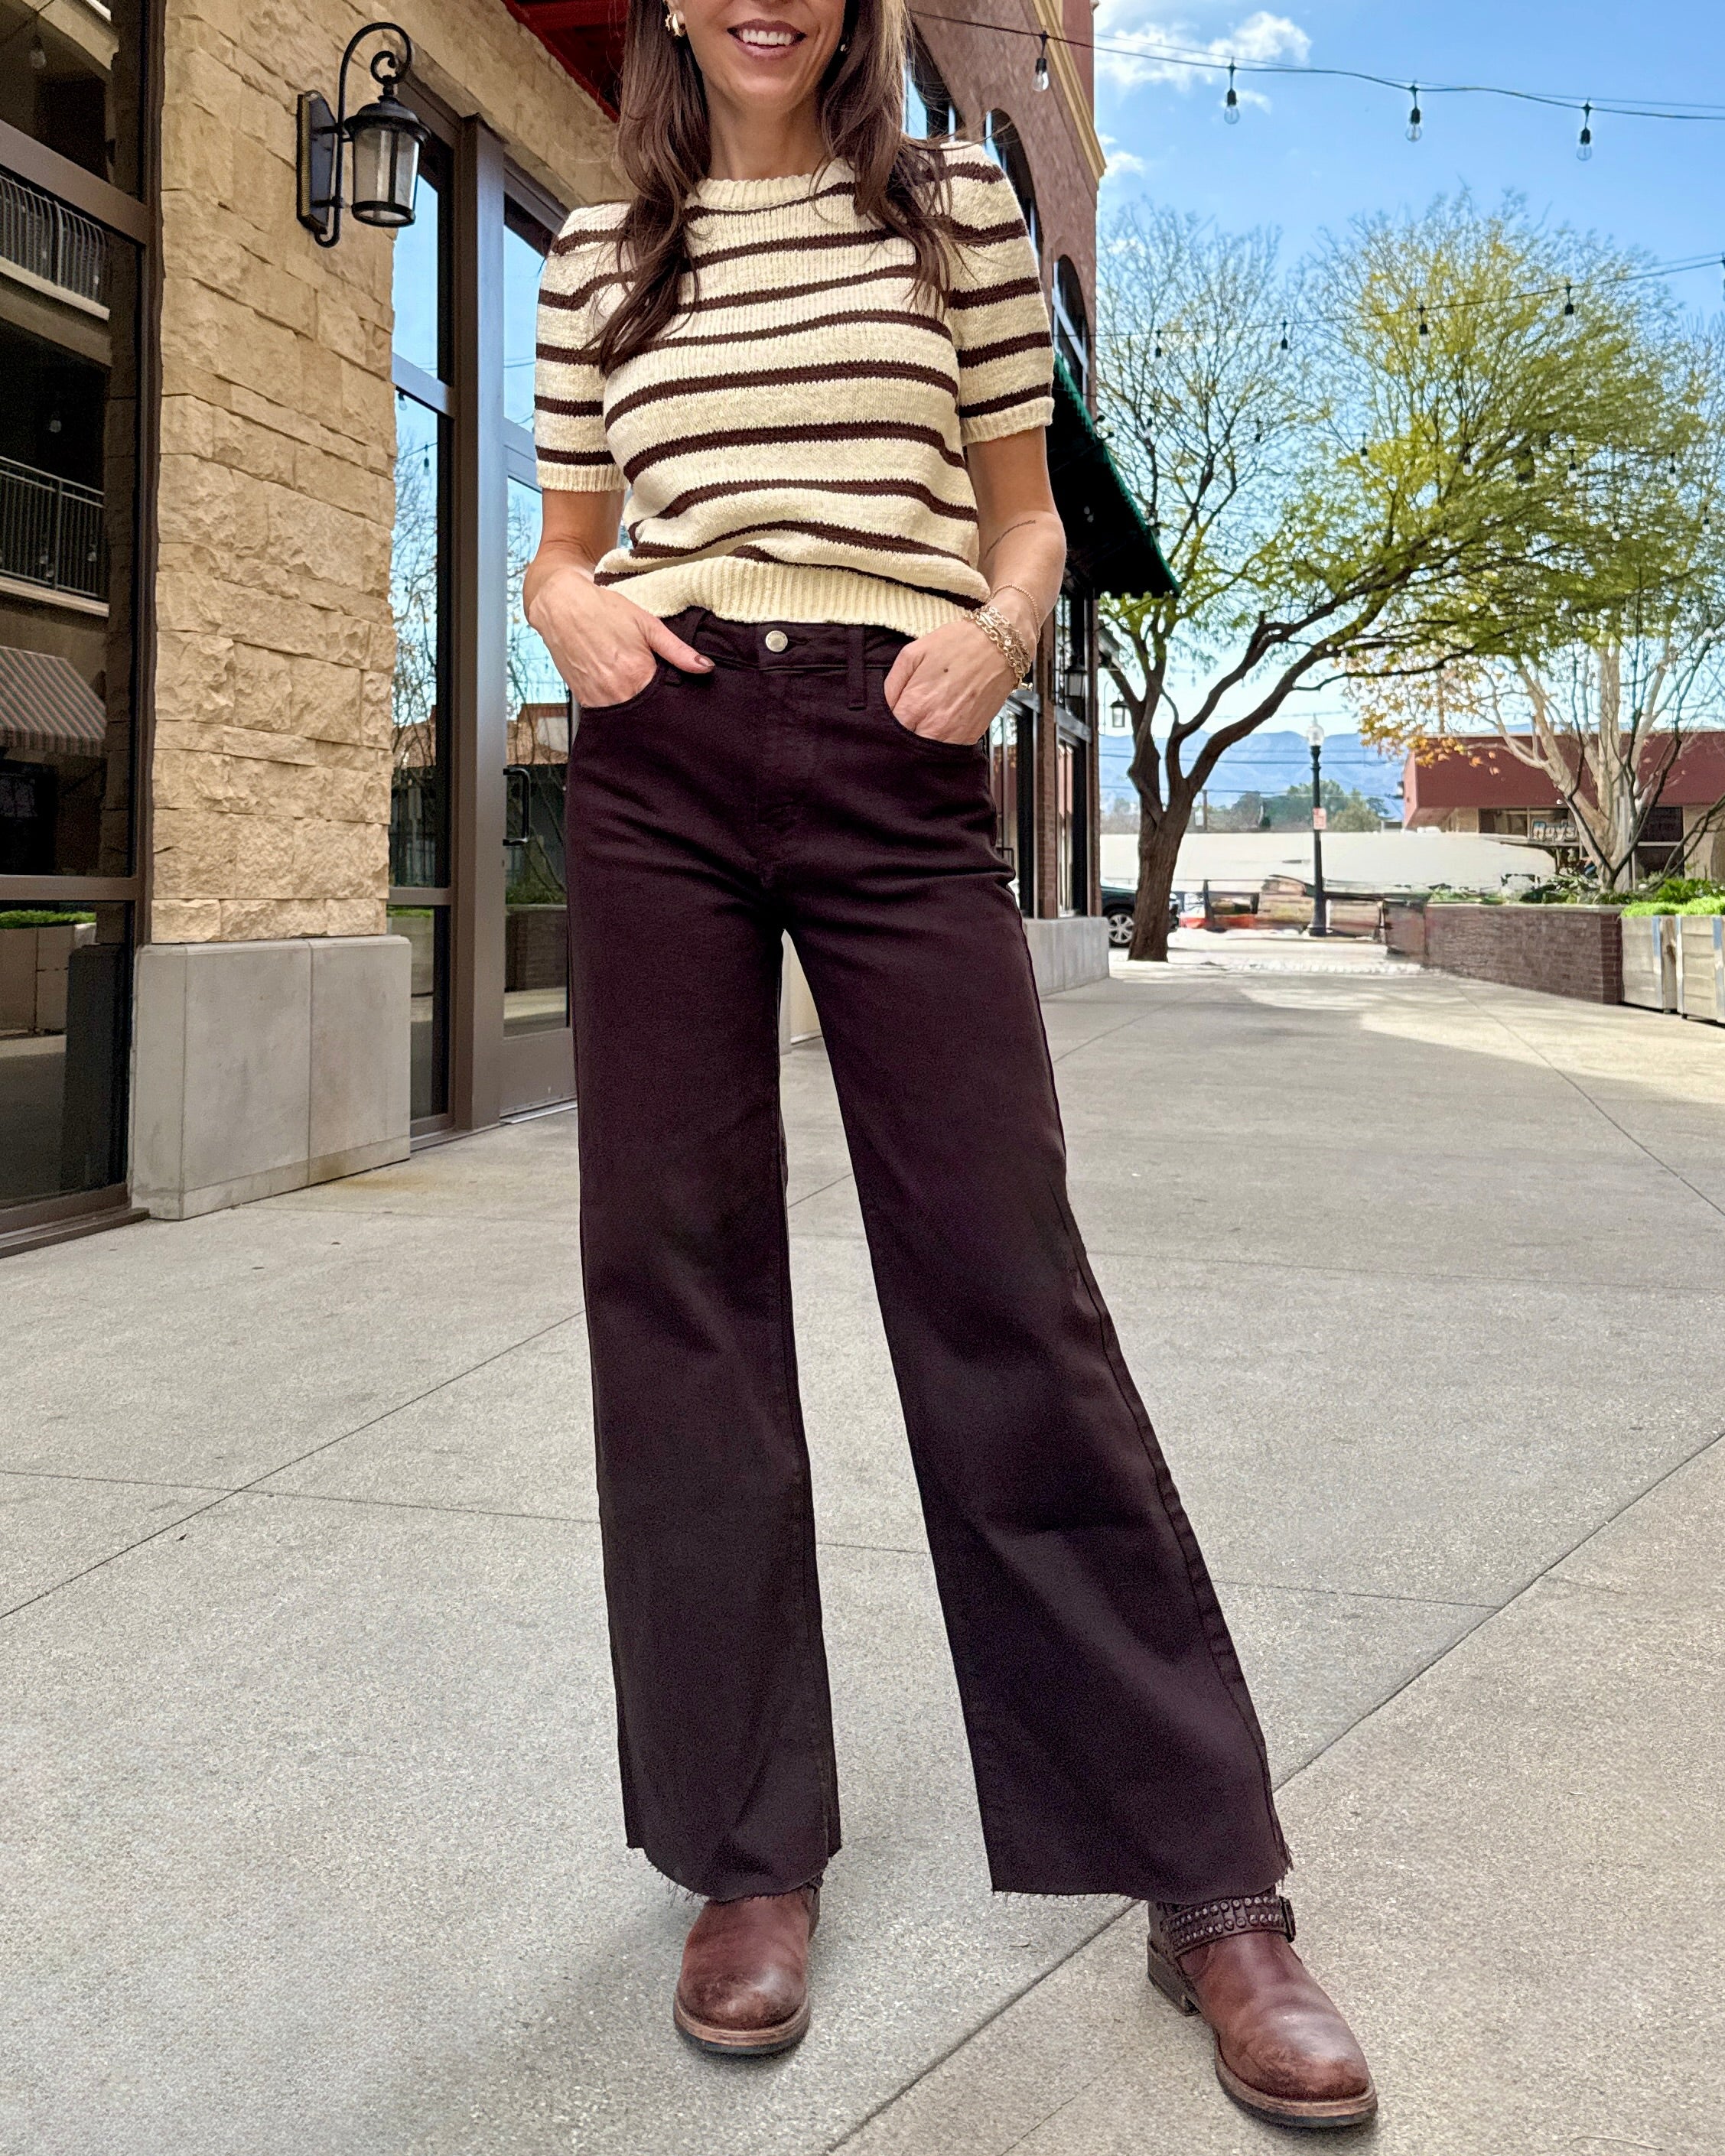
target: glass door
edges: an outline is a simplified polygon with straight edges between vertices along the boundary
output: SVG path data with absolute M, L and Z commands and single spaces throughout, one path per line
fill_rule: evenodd
M 435 141 L 426 145 L 413 223 L 396 236 L 393 259 L 393 371 L 396 390 L 395 507 L 391 565 L 391 598 L 398 643 L 393 685 L 388 926 L 411 946 L 411 1116 L 416 1134 L 436 1130 L 449 1121 L 451 901 L 449 855 L 449 456 L 451 327 L 449 223 L 443 213 L 448 165 Z
M 505 1115 L 569 1099 L 573 1093 L 573 1049 L 568 1007 L 568 948 L 564 860 L 564 796 L 572 718 L 569 694 L 524 615 L 521 579 L 540 541 L 541 506 L 532 435 L 537 290 L 552 232 L 525 203 L 511 197 L 506 203 L 503 246 L 503 462 L 506 488 L 505 695 L 504 971 L 501 1107 Z

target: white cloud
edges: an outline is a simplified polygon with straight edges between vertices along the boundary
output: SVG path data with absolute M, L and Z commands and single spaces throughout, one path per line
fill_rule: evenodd
M 1220 99 L 1224 80 L 1215 67 L 1196 64 L 1206 59 L 1224 65 L 1230 60 L 1304 64 L 1311 51 L 1311 37 L 1292 19 L 1260 8 L 1222 37 L 1205 37 L 1167 8 L 1164 0 L 1102 0 L 1094 18 L 1096 71 L 1122 90 L 1165 83 L 1186 90 L 1209 89 Z M 1241 104 L 1263 105 L 1266 100 L 1248 77 L 1236 84 Z
M 1149 170 L 1148 161 L 1135 153 L 1118 148 L 1115 137 L 1105 135 L 1100 138 L 1106 159 L 1103 181 L 1144 173 Z

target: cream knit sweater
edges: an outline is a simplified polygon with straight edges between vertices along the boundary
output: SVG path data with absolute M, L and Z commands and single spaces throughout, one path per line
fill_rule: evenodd
M 915 637 L 959 616 L 984 599 L 975 502 L 963 452 L 969 445 L 1049 424 L 1050 340 L 1037 264 L 1006 177 L 978 147 L 950 147 L 952 289 L 943 309 L 913 299 L 909 246 L 860 219 L 846 167 L 793 178 L 702 182 L 689 218 L 695 275 L 681 292 L 682 311 L 654 344 L 603 378 L 594 360 L 598 331 L 618 294 L 617 204 L 578 209 L 553 245 L 542 285 L 538 336 L 536 449 L 544 488 L 627 492 L 623 543 L 600 562 L 596 577 L 662 617 L 698 604 L 727 619 L 875 624 Z

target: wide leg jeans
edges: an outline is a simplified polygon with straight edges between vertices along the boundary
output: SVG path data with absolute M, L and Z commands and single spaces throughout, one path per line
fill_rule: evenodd
M 998 851 L 984 752 L 919 740 L 892 716 L 881 685 L 901 639 L 875 629 L 725 623 L 693 611 L 676 625 L 717 664 L 708 677 L 665 667 L 628 703 L 582 711 L 568 768 L 567 821 L 585 1286 L 628 1839 L 675 1881 L 717 1899 L 785 1891 L 817 1878 L 839 1844 L 839 1808 L 790 1296 L 777 1023 L 783 933 L 789 932 L 815 998 L 839 1103 L 962 1699 L 993 1884 L 1001 1890 L 1194 1901 L 1267 1887 L 1287 1868 L 1259 1727 L 1215 1594 L 1072 1220 L 1052 1075 L 1023 929 Z

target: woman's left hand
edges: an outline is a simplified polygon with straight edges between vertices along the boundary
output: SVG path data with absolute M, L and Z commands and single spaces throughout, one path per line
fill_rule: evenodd
M 908 731 L 929 739 L 969 746 L 980 738 L 1016 682 L 1004 657 L 982 630 L 968 622 L 954 621 L 904 646 L 885 680 L 885 695 L 890 711 Z

